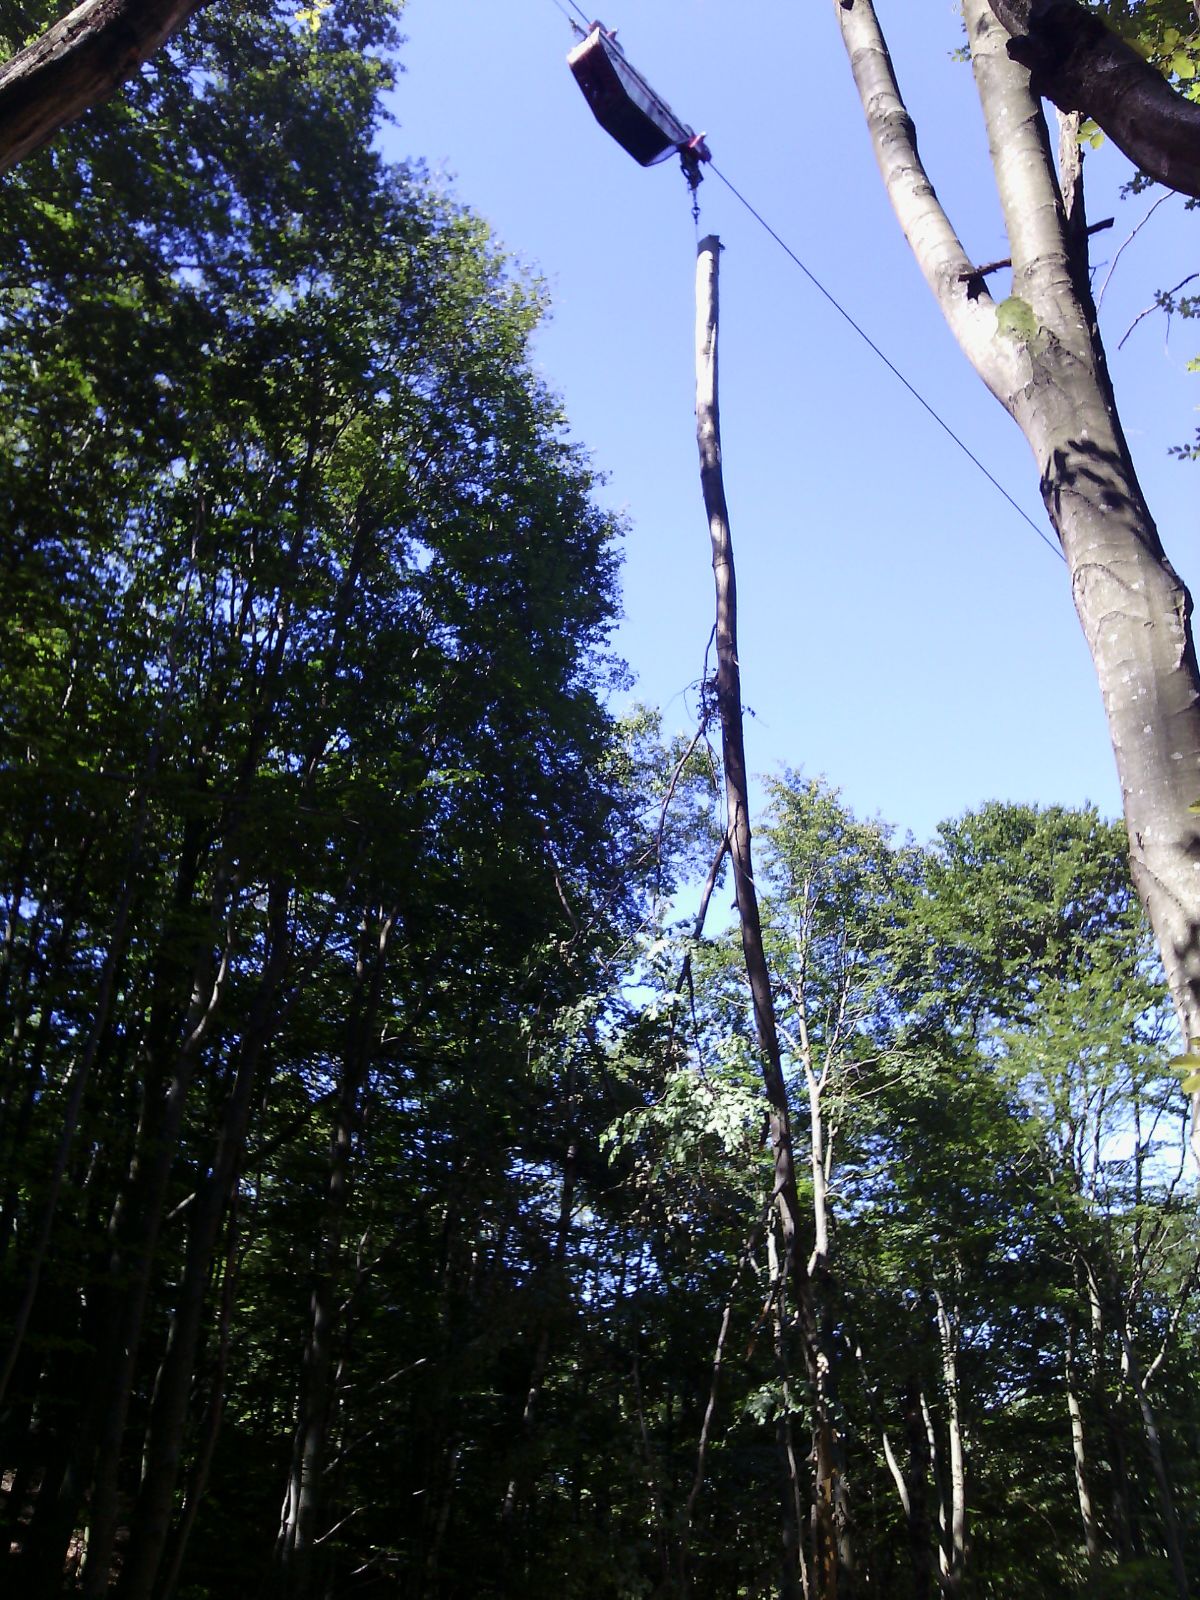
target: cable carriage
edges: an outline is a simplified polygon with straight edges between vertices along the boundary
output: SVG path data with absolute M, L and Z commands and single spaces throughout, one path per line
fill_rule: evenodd
M 682 123 L 626 58 L 614 32 L 595 21 L 587 34 L 566 58 L 571 70 L 599 124 L 640 164 L 647 167 L 678 153 L 692 189 L 701 181 L 700 164 L 712 160 L 703 135 L 696 135 L 690 127 Z

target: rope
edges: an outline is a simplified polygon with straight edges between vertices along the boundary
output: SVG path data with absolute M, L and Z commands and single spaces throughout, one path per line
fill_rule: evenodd
M 710 163 L 710 169 L 713 173 L 780 247 L 811 283 L 927 413 L 950 438 L 1053 554 L 1066 564 L 1062 552 L 1041 527 L 1035 522 L 961 438 L 871 338 L 862 327 L 737 188 L 714 164 Z

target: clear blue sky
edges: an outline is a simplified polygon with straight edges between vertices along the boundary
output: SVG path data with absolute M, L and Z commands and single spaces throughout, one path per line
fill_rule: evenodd
M 1096 804 L 1115 815 L 1120 804 L 1103 715 L 1061 564 L 917 406 L 718 182 L 703 183 L 701 230 L 722 237 L 722 412 L 726 480 L 739 571 L 741 648 L 749 762 L 761 774 L 789 766 L 827 775 L 855 808 L 927 837 L 938 820 L 989 798 Z M 596 126 L 564 63 L 573 36 L 552 0 L 408 0 L 404 65 L 388 152 L 425 160 L 549 286 L 554 310 L 536 356 L 606 482 L 605 498 L 629 517 L 620 648 L 637 677 L 637 696 L 663 708 L 668 728 L 689 728 L 713 608 L 707 534 L 698 488 L 693 413 L 693 222 L 676 164 L 642 170 Z M 1046 526 L 1028 447 L 959 355 L 905 247 L 882 192 L 830 4 L 775 0 L 605 0 L 629 56 L 685 121 L 706 131 L 717 162 L 1041 525 Z M 1195 585 L 1200 469 L 1167 459 L 1166 445 L 1193 437 L 1200 379 L 1184 372 L 1200 345 L 1196 325 L 1143 321 L 1120 353 L 1115 345 L 1137 313 L 1196 266 L 1196 221 L 1173 197 L 1125 250 L 1101 308 L 1124 422 L 1169 554 Z M 884 3 L 879 6 L 928 167 L 970 254 L 981 262 L 1007 254 L 969 68 L 950 60 L 961 36 L 954 4 Z M 1117 197 L 1129 170 L 1114 151 L 1090 164 L 1090 216 L 1118 219 L 1094 246 L 1098 280 L 1155 196 Z

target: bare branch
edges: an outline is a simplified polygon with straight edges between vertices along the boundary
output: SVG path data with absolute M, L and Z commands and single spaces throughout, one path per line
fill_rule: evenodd
M 1101 307 L 1105 293 L 1122 255 L 1150 219 L 1159 206 L 1172 197 L 1170 193 L 1158 197 L 1150 207 L 1141 221 L 1137 223 L 1116 252 L 1096 298 L 1097 311 Z
M 1155 312 L 1164 308 L 1164 300 L 1167 300 L 1180 289 L 1200 276 L 1200 273 L 1192 273 L 1164 294 L 1156 297 L 1153 303 L 1142 310 L 1134 319 L 1119 342 L 1117 348 L 1121 349 L 1136 327 L 1146 318 Z

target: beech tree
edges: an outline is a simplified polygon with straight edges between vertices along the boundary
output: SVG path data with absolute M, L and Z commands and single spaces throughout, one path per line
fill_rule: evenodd
M 964 0 L 964 19 L 1012 261 L 1012 292 L 997 302 L 970 259 L 941 204 L 922 160 L 872 0 L 839 0 L 835 10 L 887 192 L 915 257 L 956 339 L 982 380 L 1021 428 L 1036 459 L 1042 496 L 1066 561 L 1073 596 L 1101 690 L 1121 786 L 1134 877 L 1155 931 L 1186 1047 L 1200 1038 L 1200 682 L 1191 622 L 1192 600 L 1164 549 L 1124 440 L 1091 295 L 1078 126 L 1065 125 L 1059 168 L 1029 68 L 1011 58 L 1008 35 L 985 0 Z M 1193 1085 L 1193 1142 L 1200 1160 L 1200 1084 Z
M 377 1234 L 382 1202 L 363 1178 L 369 1127 L 391 1163 L 445 1198 L 447 1255 L 469 1261 L 495 1194 L 509 1210 L 511 1145 L 495 1133 L 534 1090 L 545 1028 L 590 983 L 652 860 L 619 776 L 616 729 L 600 700 L 611 679 L 616 525 L 592 503 L 590 475 L 526 354 L 541 297 L 511 273 L 481 225 L 372 147 L 396 42 L 394 6 L 352 1 L 324 9 L 317 32 L 286 5 L 213 11 L 55 149 L 21 163 L 0 192 L 4 236 L 0 551 L 7 601 L 0 675 L 2 949 L 0 1375 L 6 1578 L 24 1593 L 149 1596 L 176 1582 L 221 1445 L 247 1265 L 281 1173 L 289 1180 L 288 1280 L 272 1301 L 275 1343 L 270 1517 L 259 1524 L 266 1575 L 273 1521 L 285 1524 L 276 1569 L 285 1593 L 306 1594 L 342 1493 L 325 1469 L 350 1443 L 339 1428 L 337 1368 L 364 1303 L 361 1218 Z M 407 1108 L 416 1102 L 428 1151 L 406 1163 Z M 565 1160 L 564 1116 L 529 1159 Z
M 1033 91 L 1049 99 L 1064 113 L 1080 112 L 1095 122 L 1146 176 L 1193 197 L 1200 196 L 1200 103 L 1169 82 L 1166 75 L 1101 15 L 1074 0 L 988 0 L 992 10 L 1009 34 L 1008 54 L 1031 71 Z M 1188 85 L 1195 74 L 1195 52 L 1184 42 L 1196 29 L 1196 16 L 1185 0 L 1155 10 L 1150 36 L 1175 24 L 1173 45 L 1162 51 L 1168 75 L 1173 61 L 1184 67 L 1183 82 Z M 1145 38 L 1143 19 L 1126 4 L 1104 4 L 1101 9 Z
M 1186 1389 L 1196 1317 L 1196 1202 L 1181 1174 L 1188 1153 L 1177 1085 L 1165 1064 L 1171 1013 L 1127 863 L 1123 828 L 1090 812 L 996 804 L 943 824 L 931 847 L 893 846 L 878 823 L 860 823 L 825 785 L 789 777 L 776 785 L 760 842 L 758 881 L 796 1140 L 814 1297 L 832 1402 L 840 1505 L 838 1594 L 1089 1593 L 1185 1593 L 1196 1508 Z M 778 1456 L 784 1576 L 797 1570 L 794 1503 L 808 1504 L 815 1458 L 798 1446 L 815 1410 L 801 1382 L 797 1318 L 772 1325 L 783 1253 L 752 1225 L 771 1183 L 762 1148 L 748 1150 L 755 1049 L 732 939 L 694 952 L 700 1031 L 689 1071 L 675 1067 L 656 1101 L 621 1121 L 646 1162 L 644 1214 L 708 1215 L 730 1246 L 725 1294 L 707 1312 L 719 1361 L 710 1383 L 701 1490 L 689 1497 L 691 1542 L 700 1550 L 729 1495 L 726 1450 L 744 1448 L 752 1425 Z M 757 1303 L 743 1300 L 748 1255 L 761 1277 Z M 724 1217 L 741 1202 L 742 1239 Z M 737 1329 L 747 1315 L 758 1334 L 743 1344 Z M 769 1485 L 767 1458 L 757 1468 L 760 1496 Z

